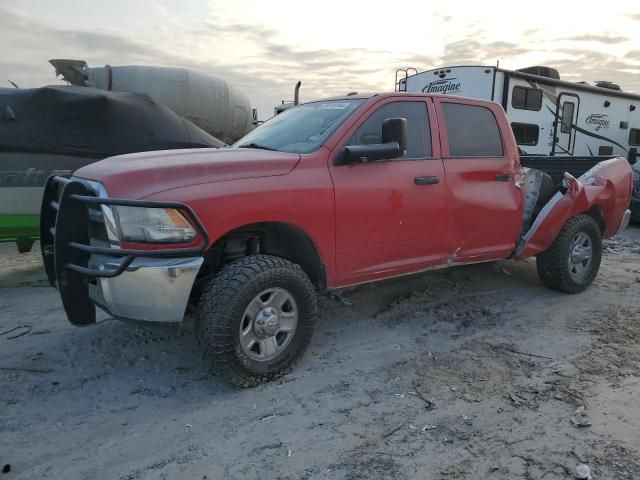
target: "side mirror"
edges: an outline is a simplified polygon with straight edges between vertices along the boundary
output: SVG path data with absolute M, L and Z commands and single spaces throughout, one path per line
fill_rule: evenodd
M 630 147 L 628 153 L 627 159 L 629 163 L 629 164 L 634 165 L 636 162 L 638 156 L 637 149 L 636 147 Z
M 404 156 L 407 146 L 407 120 L 404 118 L 388 118 L 383 121 L 382 126 L 382 143 L 363 145 L 353 145 L 345 146 L 335 159 L 333 164 L 340 165 L 359 163 L 365 163 L 371 161 L 392 159 Z
M 407 121 L 405 118 L 388 118 L 383 121 L 382 126 L 382 144 L 393 142 L 398 142 L 402 157 L 405 153 L 407 148 L 407 130 L 408 132 Z

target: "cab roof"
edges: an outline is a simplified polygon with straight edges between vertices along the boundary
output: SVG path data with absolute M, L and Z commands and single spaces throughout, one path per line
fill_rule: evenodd
M 425 93 L 415 92 L 368 92 L 360 93 L 354 92 L 354 93 L 338 96 L 317 99 L 306 102 L 304 104 L 314 103 L 328 101 L 351 100 L 355 99 L 366 100 L 376 97 L 425 97 L 438 98 L 457 99 L 471 101 L 479 103 L 499 103 L 494 101 L 462 96 L 454 96 L 442 94 Z

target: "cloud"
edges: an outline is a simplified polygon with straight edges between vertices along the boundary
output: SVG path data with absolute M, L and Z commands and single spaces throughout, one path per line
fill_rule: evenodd
M 8 77 L 21 85 L 34 86 L 52 82 L 54 69 L 46 62 L 50 58 L 72 58 L 86 60 L 90 66 L 139 64 L 146 65 L 180 66 L 219 76 L 245 91 L 259 110 L 261 119 L 270 116 L 273 106 L 283 99 L 292 99 L 295 81 L 302 80 L 301 98 L 305 100 L 354 91 L 392 91 L 394 74 L 398 68 L 415 67 L 422 70 L 448 65 L 473 64 L 494 64 L 498 59 L 517 68 L 530 65 L 533 57 L 537 63 L 557 67 L 563 76 L 591 80 L 606 79 L 629 84 L 630 89 L 640 82 L 626 72 L 639 68 L 640 50 L 632 50 L 622 59 L 596 49 L 627 42 L 625 36 L 606 33 L 572 36 L 562 39 L 573 43 L 558 49 L 556 42 L 543 42 L 545 33 L 538 29 L 525 29 L 522 38 L 487 38 L 487 32 L 469 21 L 465 28 L 463 18 L 441 14 L 435 15 L 445 31 L 453 29 L 448 25 L 456 23 L 455 36 L 443 36 L 444 42 L 428 48 L 418 44 L 394 51 L 357 45 L 334 49 L 322 48 L 323 42 L 301 45 L 285 40 L 277 29 L 270 25 L 230 20 L 219 14 L 181 23 L 174 19 L 174 12 L 167 12 L 167 21 L 158 23 L 153 32 L 117 25 L 110 29 L 69 28 L 68 24 L 60 26 L 0 6 L 0 43 L 3 47 L 3 54 L 0 58 L 0 80 Z
M 623 43 L 629 40 L 629 38 L 622 36 L 614 34 L 586 34 L 582 35 L 579 35 L 561 38 L 558 40 L 565 40 L 577 42 L 596 42 L 610 45 L 615 44 Z
M 450 22 L 453 18 L 453 16 L 444 14 L 439 12 L 437 12 L 433 15 L 439 18 L 445 23 L 446 23 Z
M 640 88 L 639 82 L 634 81 L 640 74 L 640 64 L 635 64 L 619 58 L 611 56 L 609 53 L 590 50 L 564 48 L 555 50 L 554 55 L 562 55 L 558 57 L 550 57 L 543 63 L 559 70 L 562 78 L 574 81 L 587 81 L 591 83 L 601 80 L 607 80 L 619 84 L 626 91 L 637 92 Z M 640 51 L 638 51 L 638 57 L 640 60 Z M 628 57 L 634 52 L 629 52 Z
M 241 35 L 259 40 L 266 40 L 274 37 L 278 34 L 276 30 L 262 25 L 255 25 L 243 23 L 231 23 L 225 24 L 220 22 L 206 21 L 200 26 L 190 31 L 196 35 L 213 38 L 218 38 L 223 35 L 228 36 L 236 36 Z
M 70 30 L 53 27 L 14 13 L 9 10 L 0 8 L 0 30 L 4 44 L 11 43 L 22 49 L 41 49 L 44 45 L 51 46 L 58 46 L 66 48 L 81 48 L 88 51 L 104 53 L 119 53 L 126 52 L 132 56 L 148 57 L 156 54 L 158 50 L 123 36 L 110 33 Z
M 521 47 L 514 43 L 505 41 L 483 42 L 472 39 L 467 39 L 445 44 L 443 54 L 439 59 L 442 65 L 458 65 L 478 62 L 483 63 L 490 62 L 492 65 L 497 60 L 506 57 L 513 57 L 531 52 L 530 48 Z

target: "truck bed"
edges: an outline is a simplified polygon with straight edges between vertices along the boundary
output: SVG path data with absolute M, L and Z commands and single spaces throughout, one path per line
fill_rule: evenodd
M 562 181 L 565 171 L 577 178 L 585 173 L 599 162 L 613 158 L 613 156 L 584 156 L 580 157 L 576 156 L 572 157 L 552 156 L 521 156 L 521 166 L 540 170 L 550 175 L 553 180 L 554 184 L 558 185 Z

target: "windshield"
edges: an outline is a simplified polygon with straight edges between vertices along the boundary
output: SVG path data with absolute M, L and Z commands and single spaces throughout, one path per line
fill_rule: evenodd
M 309 153 L 318 149 L 324 142 L 353 111 L 365 101 L 361 99 L 341 100 L 316 102 L 298 106 L 285 111 L 269 120 L 236 142 L 232 147 L 241 148 L 259 148 L 294 153 Z

